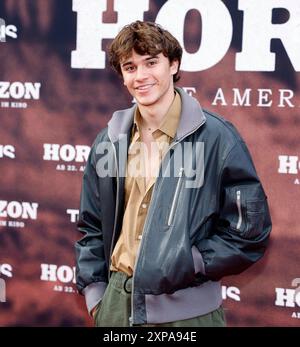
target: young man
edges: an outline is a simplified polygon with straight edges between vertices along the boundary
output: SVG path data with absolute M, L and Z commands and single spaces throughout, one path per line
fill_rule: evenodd
M 93 145 L 83 178 L 80 212 L 79 229 L 85 236 L 76 243 L 77 265 L 77 283 L 79 291 L 85 295 L 88 310 L 94 316 L 96 326 L 126 326 L 135 325 L 180 327 L 187 326 L 224 326 L 220 279 L 225 276 L 240 273 L 261 258 L 265 250 L 271 228 L 271 222 L 266 197 L 245 144 L 232 125 L 220 117 L 202 109 L 196 100 L 174 85 L 178 78 L 182 50 L 177 40 L 168 32 L 154 23 L 137 21 L 123 28 L 111 44 L 109 51 L 111 65 L 121 75 L 129 93 L 136 99 L 136 104 L 129 109 L 115 112 L 107 127 L 100 132 Z

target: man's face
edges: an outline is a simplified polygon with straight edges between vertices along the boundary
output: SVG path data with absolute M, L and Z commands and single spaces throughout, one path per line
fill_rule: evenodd
M 173 95 L 173 91 L 174 87 L 173 82 L 173 75 L 177 73 L 178 65 L 177 60 L 170 64 L 169 59 L 161 53 L 155 56 L 145 55 L 139 55 L 133 50 L 132 55 L 128 58 L 120 62 L 121 68 L 125 87 L 126 86 L 129 92 L 136 100 L 139 105 L 148 106 L 152 106 L 155 104 L 159 104 L 163 102 Z

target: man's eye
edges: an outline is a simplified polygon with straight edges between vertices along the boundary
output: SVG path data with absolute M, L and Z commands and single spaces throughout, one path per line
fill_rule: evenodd
M 150 66 L 156 65 L 157 63 L 157 61 L 150 61 L 148 62 Z
M 126 68 L 125 66 L 125 71 L 130 72 L 134 71 L 134 67 L 132 66 L 127 66 Z

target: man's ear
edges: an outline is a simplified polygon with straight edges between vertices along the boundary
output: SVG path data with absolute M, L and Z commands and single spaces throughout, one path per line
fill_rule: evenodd
M 170 62 L 171 74 L 174 75 L 178 72 L 179 63 L 178 60 L 174 60 L 174 62 L 173 60 L 171 64 Z

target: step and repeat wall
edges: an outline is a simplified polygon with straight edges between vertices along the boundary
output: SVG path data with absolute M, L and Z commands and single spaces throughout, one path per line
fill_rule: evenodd
M 241 275 L 223 278 L 223 297 L 229 326 L 300 326 L 300 229 L 299 225 L 300 169 L 299 159 L 300 149 L 299 129 L 300 125 L 300 2 L 296 0 L 167 0 L 1 0 L 0 9 L 0 326 L 91 326 L 92 322 L 86 311 L 84 299 L 76 292 L 74 242 L 81 236 L 76 228 L 82 176 L 91 145 L 98 132 L 106 125 L 113 111 L 129 107 L 133 103 L 121 80 L 108 66 L 106 48 L 121 27 L 137 19 L 155 21 L 161 24 L 176 36 L 184 48 L 179 86 L 198 99 L 203 107 L 220 114 L 235 125 L 246 141 L 268 197 L 273 223 L 271 242 L 264 258 Z

